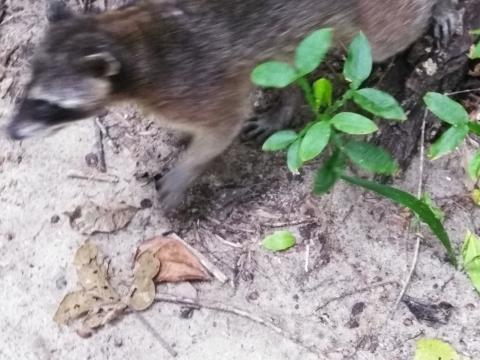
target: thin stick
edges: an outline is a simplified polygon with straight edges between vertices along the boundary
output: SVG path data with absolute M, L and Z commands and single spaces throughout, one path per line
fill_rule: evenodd
M 321 310 L 333 302 L 356 294 L 366 292 L 378 287 L 382 287 L 388 285 L 395 285 L 399 284 L 395 281 L 385 281 L 383 282 L 378 282 L 366 287 L 361 288 L 346 292 L 338 296 L 329 299 L 315 309 L 316 312 Z
M 145 327 L 154 337 L 158 342 L 172 357 L 176 357 L 178 354 L 168 343 L 152 325 L 147 321 L 143 315 L 133 310 L 135 312 L 133 312 L 135 316 Z
M 111 175 L 106 175 L 102 176 L 91 174 L 85 174 L 78 172 L 74 171 L 70 171 L 67 175 L 68 178 L 72 179 L 76 179 L 83 180 L 100 182 L 109 183 L 118 183 L 119 181 L 118 177 Z
M 458 91 L 447 93 L 443 94 L 447 96 L 452 96 L 461 94 L 473 92 L 480 91 L 480 88 L 472 88 L 474 89 L 469 89 Z
M 410 284 L 417 265 L 420 250 L 421 240 L 422 239 L 421 235 L 417 235 L 416 238 L 414 253 L 413 259 L 410 268 L 410 270 L 404 282 L 404 284 L 391 311 L 390 318 L 392 318 L 398 306 L 402 300 Z M 420 154 L 419 177 L 418 185 L 417 190 L 417 197 L 421 199 L 423 188 L 424 160 L 425 156 L 425 138 L 426 118 L 428 113 L 426 109 L 422 121 L 421 135 Z
M 97 141 L 96 142 L 96 146 L 98 151 L 99 159 L 98 170 L 103 173 L 107 172 L 107 167 L 105 157 L 105 152 L 103 140 L 105 135 L 106 135 L 106 130 L 102 123 L 100 122 L 100 118 L 96 118 L 95 120 L 96 136 Z
M 299 220 L 291 222 L 281 222 L 277 223 L 267 224 L 264 226 L 271 228 L 290 227 L 303 225 L 318 222 L 318 219 L 301 219 L 303 220 Z
M 303 348 L 314 354 L 319 355 L 320 349 L 313 345 L 312 346 L 304 344 L 299 338 L 278 326 L 272 321 L 264 319 L 259 316 L 238 308 L 221 304 L 210 304 L 202 303 L 192 299 L 178 297 L 167 294 L 157 294 L 155 298 L 155 302 L 164 302 L 178 305 L 191 306 L 198 308 L 202 308 L 234 315 L 245 318 L 261 325 L 273 331 L 283 337 L 293 342 Z

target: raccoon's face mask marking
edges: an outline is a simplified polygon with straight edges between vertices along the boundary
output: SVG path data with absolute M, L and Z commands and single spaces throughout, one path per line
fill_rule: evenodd
M 88 25 L 80 24 L 64 7 L 56 8 L 57 13 L 50 14 L 49 18 L 53 23 L 46 35 L 44 42 L 40 45 L 34 58 L 31 80 L 26 89 L 24 97 L 18 106 L 17 111 L 7 129 L 10 136 L 15 139 L 20 139 L 34 135 L 42 130 L 59 128 L 70 122 L 86 118 L 94 115 L 106 105 L 112 91 L 112 78 L 121 71 L 121 63 L 109 52 L 109 41 L 105 36 L 90 29 Z

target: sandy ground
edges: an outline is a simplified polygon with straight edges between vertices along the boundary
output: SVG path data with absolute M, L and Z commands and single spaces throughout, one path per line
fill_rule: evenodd
M 132 107 L 113 107 L 104 121 L 109 136 L 104 141 L 108 176 L 119 178 L 117 183 L 68 178 L 69 172 L 102 174 L 88 167 L 85 156 L 97 152 L 95 123 L 90 120 L 74 125 L 50 137 L 17 142 L 0 137 L 0 359 L 167 359 L 168 355 L 148 329 L 132 315 L 106 327 L 89 339 L 81 339 L 69 328 L 57 326 L 51 319 L 65 292 L 78 288 L 72 259 L 75 251 L 87 238 L 72 229 L 65 213 L 90 201 L 110 208 L 125 203 L 139 207 L 143 199 L 150 199 L 154 206 L 140 210 L 128 227 L 117 233 L 90 237 L 112 260 L 117 279 L 126 279 L 136 247 L 144 240 L 172 229 L 205 255 L 232 279 L 232 284 L 222 285 L 218 282 L 162 286 L 160 291 L 197 299 L 201 302 L 229 305 L 270 320 L 293 335 L 280 335 L 249 319 L 206 309 L 195 310 L 189 318 L 179 305 L 157 303 L 143 315 L 178 353 L 178 359 L 286 360 L 307 359 L 413 359 L 416 338 L 437 337 L 454 345 L 458 351 L 475 359 L 480 358 L 480 299 L 465 274 L 449 265 L 438 241 L 425 229 L 417 269 L 408 293 L 411 298 L 426 304 L 441 304 L 450 316 L 439 322 L 419 320 L 403 302 L 393 308 L 413 254 L 414 235 L 409 232 L 410 219 L 407 212 L 368 193 L 339 184 L 332 194 L 319 198 L 310 194 L 311 177 L 316 165 L 307 166 L 300 176 L 290 176 L 281 155 L 262 154 L 256 147 L 236 144 L 221 157 L 188 195 L 186 210 L 171 218 L 165 218 L 157 205 L 154 184 L 143 179 L 156 174 L 172 162 L 177 152 L 172 135 L 159 128 Z M 43 1 L 12 0 L 0 29 L 0 117 L 3 126 L 11 113 L 14 101 L 27 77 L 28 58 L 44 24 Z M 475 149 L 472 145 L 435 164 L 427 163 L 424 174 L 425 186 L 446 214 L 446 226 L 456 246 L 460 246 L 467 229 L 480 232 L 480 212 L 469 199 L 469 186 L 462 166 L 465 158 Z M 263 236 L 279 228 L 289 229 L 298 235 L 299 245 L 284 254 L 269 254 L 258 245 Z M 419 179 L 417 159 L 403 178 L 396 180 L 399 187 L 415 192 Z

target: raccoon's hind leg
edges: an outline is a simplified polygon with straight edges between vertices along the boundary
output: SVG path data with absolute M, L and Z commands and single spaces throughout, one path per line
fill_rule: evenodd
M 287 128 L 294 125 L 301 116 L 303 102 L 301 93 L 299 89 L 295 87 L 279 90 L 273 89 L 257 89 L 253 95 L 253 114 L 246 122 L 241 135 L 241 140 L 246 141 L 251 141 L 262 142 L 273 133 L 279 130 Z

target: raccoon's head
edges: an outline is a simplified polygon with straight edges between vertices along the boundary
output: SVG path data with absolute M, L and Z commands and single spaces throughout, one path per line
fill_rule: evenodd
M 47 8 L 47 14 L 50 24 L 43 41 L 38 47 L 32 62 L 32 71 L 31 78 L 24 92 L 24 97 L 20 102 L 15 115 L 7 130 L 10 136 L 15 139 L 20 139 L 34 135 L 42 130 L 59 128 L 70 122 L 86 118 L 94 115 L 105 106 L 113 90 L 113 79 L 121 72 L 121 63 L 115 55 L 114 43 L 108 35 L 98 30 L 92 17 L 76 16 L 67 9 L 63 2 L 54 2 Z

